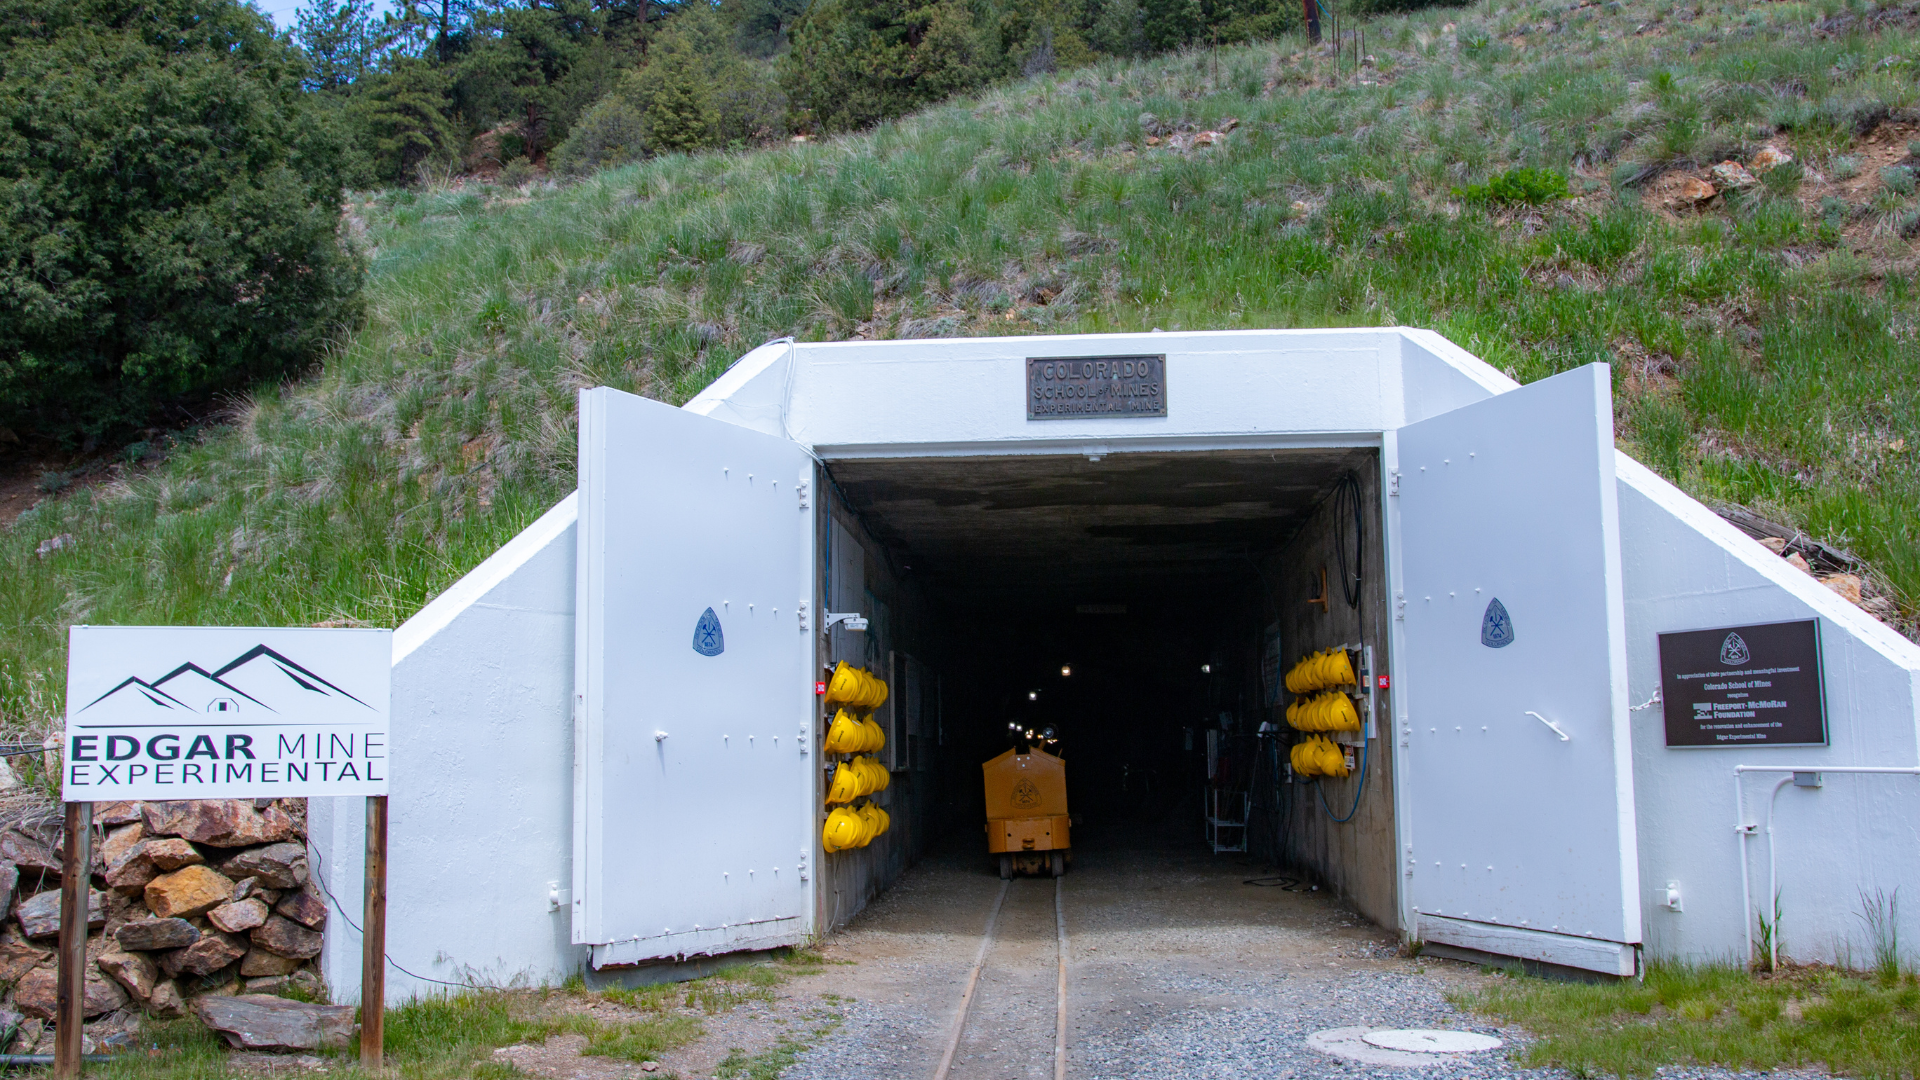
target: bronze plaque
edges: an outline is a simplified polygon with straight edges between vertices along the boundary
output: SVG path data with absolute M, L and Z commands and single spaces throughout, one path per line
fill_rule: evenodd
M 1747 747 L 1757 745 L 1824 745 L 1828 742 L 1818 620 L 1799 621 L 1658 634 L 1667 747 Z
M 1027 419 L 1038 420 L 1091 417 L 1167 417 L 1166 363 L 1164 354 L 1065 358 L 1027 358 Z

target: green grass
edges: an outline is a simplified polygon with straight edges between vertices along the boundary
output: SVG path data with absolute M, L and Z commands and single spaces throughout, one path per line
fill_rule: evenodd
M 305 382 L 261 389 L 219 423 L 40 504 L 0 540 L 0 716 L 10 731 L 45 731 L 61 713 L 65 628 L 75 622 L 395 626 L 573 487 L 575 391 L 599 383 L 681 403 L 753 345 L 789 333 L 805 339 L 1380 324 L 1430 326 L 1525 381 L 1599 359 L 1615 362 L 1620 442 L 1698 497 L 1742 502 L 1864 556 L 1908 612 L 1920 597 L 1920 394 L 1914 245 L 1899 233 L 1920 208 L 1860 131 L 1919 102 L 1920 33 L 1900 17 L 1871 32 L 1861 3 L 1674 4 L 1627 0 L 1616 6 L 1526 3 L 1433 10 L 1369 20 L 1370 68 L 1285 40 L 1044 76 L 935 109 L 861 136 L 751 153 L 664 158 L 560 188 L 392 190 L 355 201 L 348 230 L 371 251 L 370 318 Z M 1791 149 L 1802 169 L 1694 212 L 1671 214 L 1640 199 L 1666 168 L 1747 155 L 1769 139 Z M 1568 177 L 1570 197 L 1538 206 L 1459 202 L 1451 194 L 1518 168 Z M 1222 146 L 1183 152 L 1145 146 L 1144 114 L 1199 130 L 1240 122 Z M 65 532 L 78 545 L 37 559 L 35 545 Z
M 1868 1080 L 1901 1080 L 1915 1076 L 1920 1057 L 1920 983 L 1911 972 L 1866 978 L 1834 969 L 1789 969 L 1776 976 L 1757 976 L 1729 968 L 1698 968 L 1654 965 L 1643 983 L 1625 981 L 1602 985 L 1571 984 L 1521 977 L 1502 978 L 1484 992 L 1457 996 L 1455 1004 L 1523 1026 L 1539 1038 L 1520 1055 L 1526 1066 L 1559 1066 L 1578 1076 L 1643 1076 L 1668 1063 L 1759 1069 L 1822 1065 L 1836 1074 Z
M 795 976 L 818 971 L 826 962 L 813 950 L 799 949 L 779 953 L 772 961 L 737 965 L 695 981 L 589 991 L 578 979 L 552 990 L 469 991 L 422 999 L 388 1011 L 386 1018 L 386 1060 L 390 1072 L 406 1080 L 448 1080 L 458 1077 L 504 1080 L 520 1074 L 511 1066 L 491 1060 L 492 1050 L 511 1045 L 541 1042 L 554 1035 L 580 1035 L 587 1039 L 582 1054 L 642 1063 L 693 1042 L 705 1033 L 700 1017 L 726 1011 L 750 1000 L 773 1001 L 775 989 Z M 138 1051 L 90 1071 L 109 1080 L 220 1080 L 232 1074 L 223 1041 L 193 1020 L 148 1021 L 143 1025 Z M 805 1015 L 803 1025 L 762 1055 L 738 1056 L 736 1076 L 773 1077 L 837 1022 L 836 1013 L 816 1010 Z M 597 1000 L 638 1012 L 638 1016 L 581 1011 L 577 1006 Z M 336 1069 L 351 1077 L 361 1075 L 352 1053 L 336 1054 Z

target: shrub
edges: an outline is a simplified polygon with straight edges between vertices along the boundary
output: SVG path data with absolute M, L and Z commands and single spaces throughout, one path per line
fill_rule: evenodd
M 1515 168 L 1493 177 L 1487 183 L 1453 189 L 1454 196 L 1470 203 L 1540 205 L 1568 197 L 1570 193 L 1566 177 L 1552 171 L 1528 168 Z
M 638 160 L 646 153 L 645 115 L 624 95 L 612 94 L 590 107 L 574 125 L 568 137 L 553 153 L 552 162 L 556 171 L 580 175 Z
M 862 128 L 984 84 L 994 75 L 990 44 L 961 0 L 938 0 L 920 7 L 903 0 L 817 0 L 794 27 L 791 48 L 781 59 L 781 82 L 795 109 L 827 132 Z
M 14 0 L 0 36 L 0 195 L 8 203 L 0 244 L 0 423 L 69 445 L 86 444 L 203 404 L 215 394 L 302 369 L 354 313 L 360 265 L 338 240 L 341 153 L 332 124 L 312 123 L 299 87 L 304 64 L 258 13 L 233 0 Z

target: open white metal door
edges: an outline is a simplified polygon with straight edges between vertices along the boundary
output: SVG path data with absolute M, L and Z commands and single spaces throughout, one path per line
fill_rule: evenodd
M 813 533 L 811 457 L 793 442 L 602 387 L 582 393 L 580 402 L 576 661 L 576 745 L 572 941 L 591 946 L 594 966 L 798 943 L 811 931 L 813 641 L 811 632 Z
M 1405 879 L 1421 939 L 1610 973 L 1633 974 L 1641 927 L 1626 683 L 1626 655 L 1609 369 L 1597 363 L 1407 426 L 1398 433 L 1404 632 L 1399 739 L 1409 835 L 1403 836 Z

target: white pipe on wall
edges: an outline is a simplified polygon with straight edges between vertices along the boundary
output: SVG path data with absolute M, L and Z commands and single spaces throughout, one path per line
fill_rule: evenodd
M 1792 773 L 1839 773 L 1920 776 L 1920 766 L 1896 767 L 1808 765 L 1736 765 L 1733 771 L 1736 807 L 1736 834 L 1740 842 L 1739 858 L 1741 863 L 1743 911 L 1748 965 L 1753 961 L 1753 916 L 1750 893 L 1750 877 L 1746 842 L 1756 827 L 1745 819 L 1741 777 L 1747 773 L 1784 773 L 1788 775 L 1776 785 L 1770 795 L 1766 827 L 1769 843 L 1769 898 L 1777 893 L 1777 845 L 1774 839 L 1774 809 L 1779 791 L 1792 782 Z M 1779 932 L 1777 924 L 1770 938 L 1770 968 L 1777 966 Z

